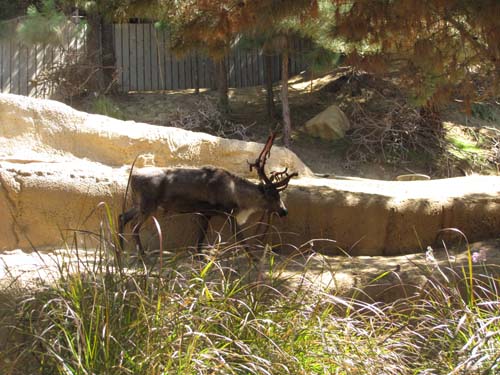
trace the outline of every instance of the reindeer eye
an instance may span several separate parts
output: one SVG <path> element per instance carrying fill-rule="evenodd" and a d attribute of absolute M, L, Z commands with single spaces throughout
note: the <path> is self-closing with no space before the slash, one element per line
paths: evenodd
<path fill-rule="evenodd" d="M 266 196 L 273 199 L 278 199 L 279 197 L 279 192 L 273 187 L 268 187 L 265 192 Z"/>

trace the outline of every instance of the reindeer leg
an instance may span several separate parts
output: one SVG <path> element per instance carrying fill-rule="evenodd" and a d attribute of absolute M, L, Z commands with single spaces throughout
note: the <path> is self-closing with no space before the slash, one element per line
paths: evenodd
<path fill-rule="evenodd" d="M 202 214 L 201 217 L 200 230 L 197 241 L 197 253 L 201 255 L 202 249 L 202 245 L 203 241 L 205 238 L 207 233 L 209 222 L 212 216 Z"/>
<path fill-rule="evenodd" d="M 137 216 L 139 212 L 137 208 L 134 207 L 129 210 L 119 215 L 118 222 L 119 220 L 119 234 L 118 232 L 120 249 L 123 250 L 124 246 L 124 229 L 127 224 L 128 223 Z"/>
<path fill-rule="evenodd" d="M 241 226 L 239 225 L 237 220 L 235 216 L 231 215 L 227 216 L 229 217 L 230 227 L 232 235 L 234 235 L 236 243 L 238 243 L 242 244 L 245 248 L 246 250 L 247 246 L 247 245 L 245 241 L 241 230 Z"/>
<path fill-rule="evenodd" d="M 151 205 L 150 207 L 145 207 L 141 209 L 140 214 L 136 215 L 137 219 L 137 222 L 133 228 L 132 234 L 133 234 L 136 244 L 136 248 L 142 257 L 145 253 L 140 237 L 140 230 L 142 226 L 148 219 L 155 210 L 155 206 Z"/>
<path fill-rule="evenodd" d="M 142 257 L 145 253 L 140 237 L 140 231 L 142 224 L 146 221 L 141 218 L 137 220 L 137 224 L 134 225 L 132 233 L 134 240 L 136 244 L 136 252 L 137 250 Z"/>

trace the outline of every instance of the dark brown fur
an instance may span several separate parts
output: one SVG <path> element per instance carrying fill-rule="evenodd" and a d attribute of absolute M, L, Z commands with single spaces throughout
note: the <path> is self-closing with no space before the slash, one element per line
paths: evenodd
<path fill-rule="evenodd" d="M 200 250 L 210 218 L 214 216 L 226 215 L 230 218 L 234 231 L 238 236 L 239 230 L 239 224 L 243 224 L 251 213 L 255 211 L 263 211 L 274 212 L 281 216 L 285 216 L 287 212 L 286 208 L 280 198 L 279 190 L 272 184 L 261 183 L 257 184 L 235 175 L 225 169 L 206 166 L 201 168 L 161 168 L 151 167 L 139 169 L 133 172 L 131 178 L 131 186 L 134 205 L 131 209 L 123 213 L 119 218 L 120 245 L 123 249 L 123 233 L 125 225 L 131 221 L 134 221 L 133 234 L 137 248 L 142 254 L 144 250 L 140 241 L 139 232 L 142 225 L 160 206 L 167 212 L 188 213 L 200 213 L 203 219 L 202 230 L 198 239 L 198 251 Z"/>

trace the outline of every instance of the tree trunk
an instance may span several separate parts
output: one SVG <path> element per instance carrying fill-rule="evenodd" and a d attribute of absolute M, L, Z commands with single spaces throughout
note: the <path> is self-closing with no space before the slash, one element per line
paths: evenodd
<path fill-rule="evenodd" d="M 228 113 L 229 111 L 228 88 L 227 71 L 224 57 L 216 61 L 217 81 L 217 87 L 219 98 L 219 110 L 223 113 Z"/>
<path fill-rule="evenodd" d="M 209 86 L 210 90 L 214 91 L 217 90 L 217 77 L 218 67 L 215 59 L 210 59 L 208 64 L 209 80 Z"/>
<path fill-rule="evenodd" d="M 310 77 L 310 94 L 313 94 L 313 86 L 314 74 L 313 69 L 311 66 Z"/>
<path fill-rule="evenodd" d="M 198 95 L 200 91 L 200 87 L 199 70 L 199 58 L 198 51 L 195 51 L 195 67 L 194 71 L 195 85 L 195 94 Z"/>
<path fill-rule="evenodd" d="M 264 50 L 264 68 L 265 78 L 266 100 L 266 106 L 267 114 L 270 119 L 276 119 L 276 110 L 274 101 L 273 84 L 272 70 L 273 66 L 273 56 L 269 55 Z"/>
<path fill-rule="evenodd" d="M 290 148 L 291 140 L 291 123 L 289 103 L 288 87 L 289 71 L 288 52 L 285 46 L 285 49 L 282 54 L 282 81 L 281 96 L 282 104 L 283 126 L 283 139 L 285 147 Z"/>
<path fill-rule="evenodd" d="M 103 83 L 104 89 L 108 92 L 116 86 L 114 84 L 116 68 L 116 58 L 114 52 L 113 44 L 112 23 L 107 22 L 102 16 L 101 19 L 101 31 L 102 55 Z"/>
<path fill-rule="evenodd" d="M 88 81 L 88 89 L 93 92 L 102 93 L 105 87 L 104 77 L 102 69 L 101 35 L 101 15 L 96 12 L 89 12 L 87 19 L 88 23 L 87 44 L 87 59 L 89 67 L 88 72 L 90 78 Z"/>

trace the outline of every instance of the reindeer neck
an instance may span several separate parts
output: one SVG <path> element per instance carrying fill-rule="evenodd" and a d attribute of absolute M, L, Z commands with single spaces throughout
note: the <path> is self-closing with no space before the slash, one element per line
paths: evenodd
<path fill-rule="evenodd" d="M 236 183 L 238 187 L 235 191 L 238 202 L 239 207 L 242 209 L 253 209 L 255 206 L 255 202 L 258 198 L 261 193 L 258 184 L 252 182 L 252 181 L 242 178 L 238 177 Z"/>
<path fill-rule="evenodd" d="M 238 209 L 235 213 L 236 220 L 238 225 L 242 225 L 246 223 L 248 219 L 253 213 L 260 208 L 256 204 L 260 198 L 260 194 L 262 194 L 257 184 L 245 179 L 238 180 L 238 187 L 235 191 L 238 202 Z"/>

